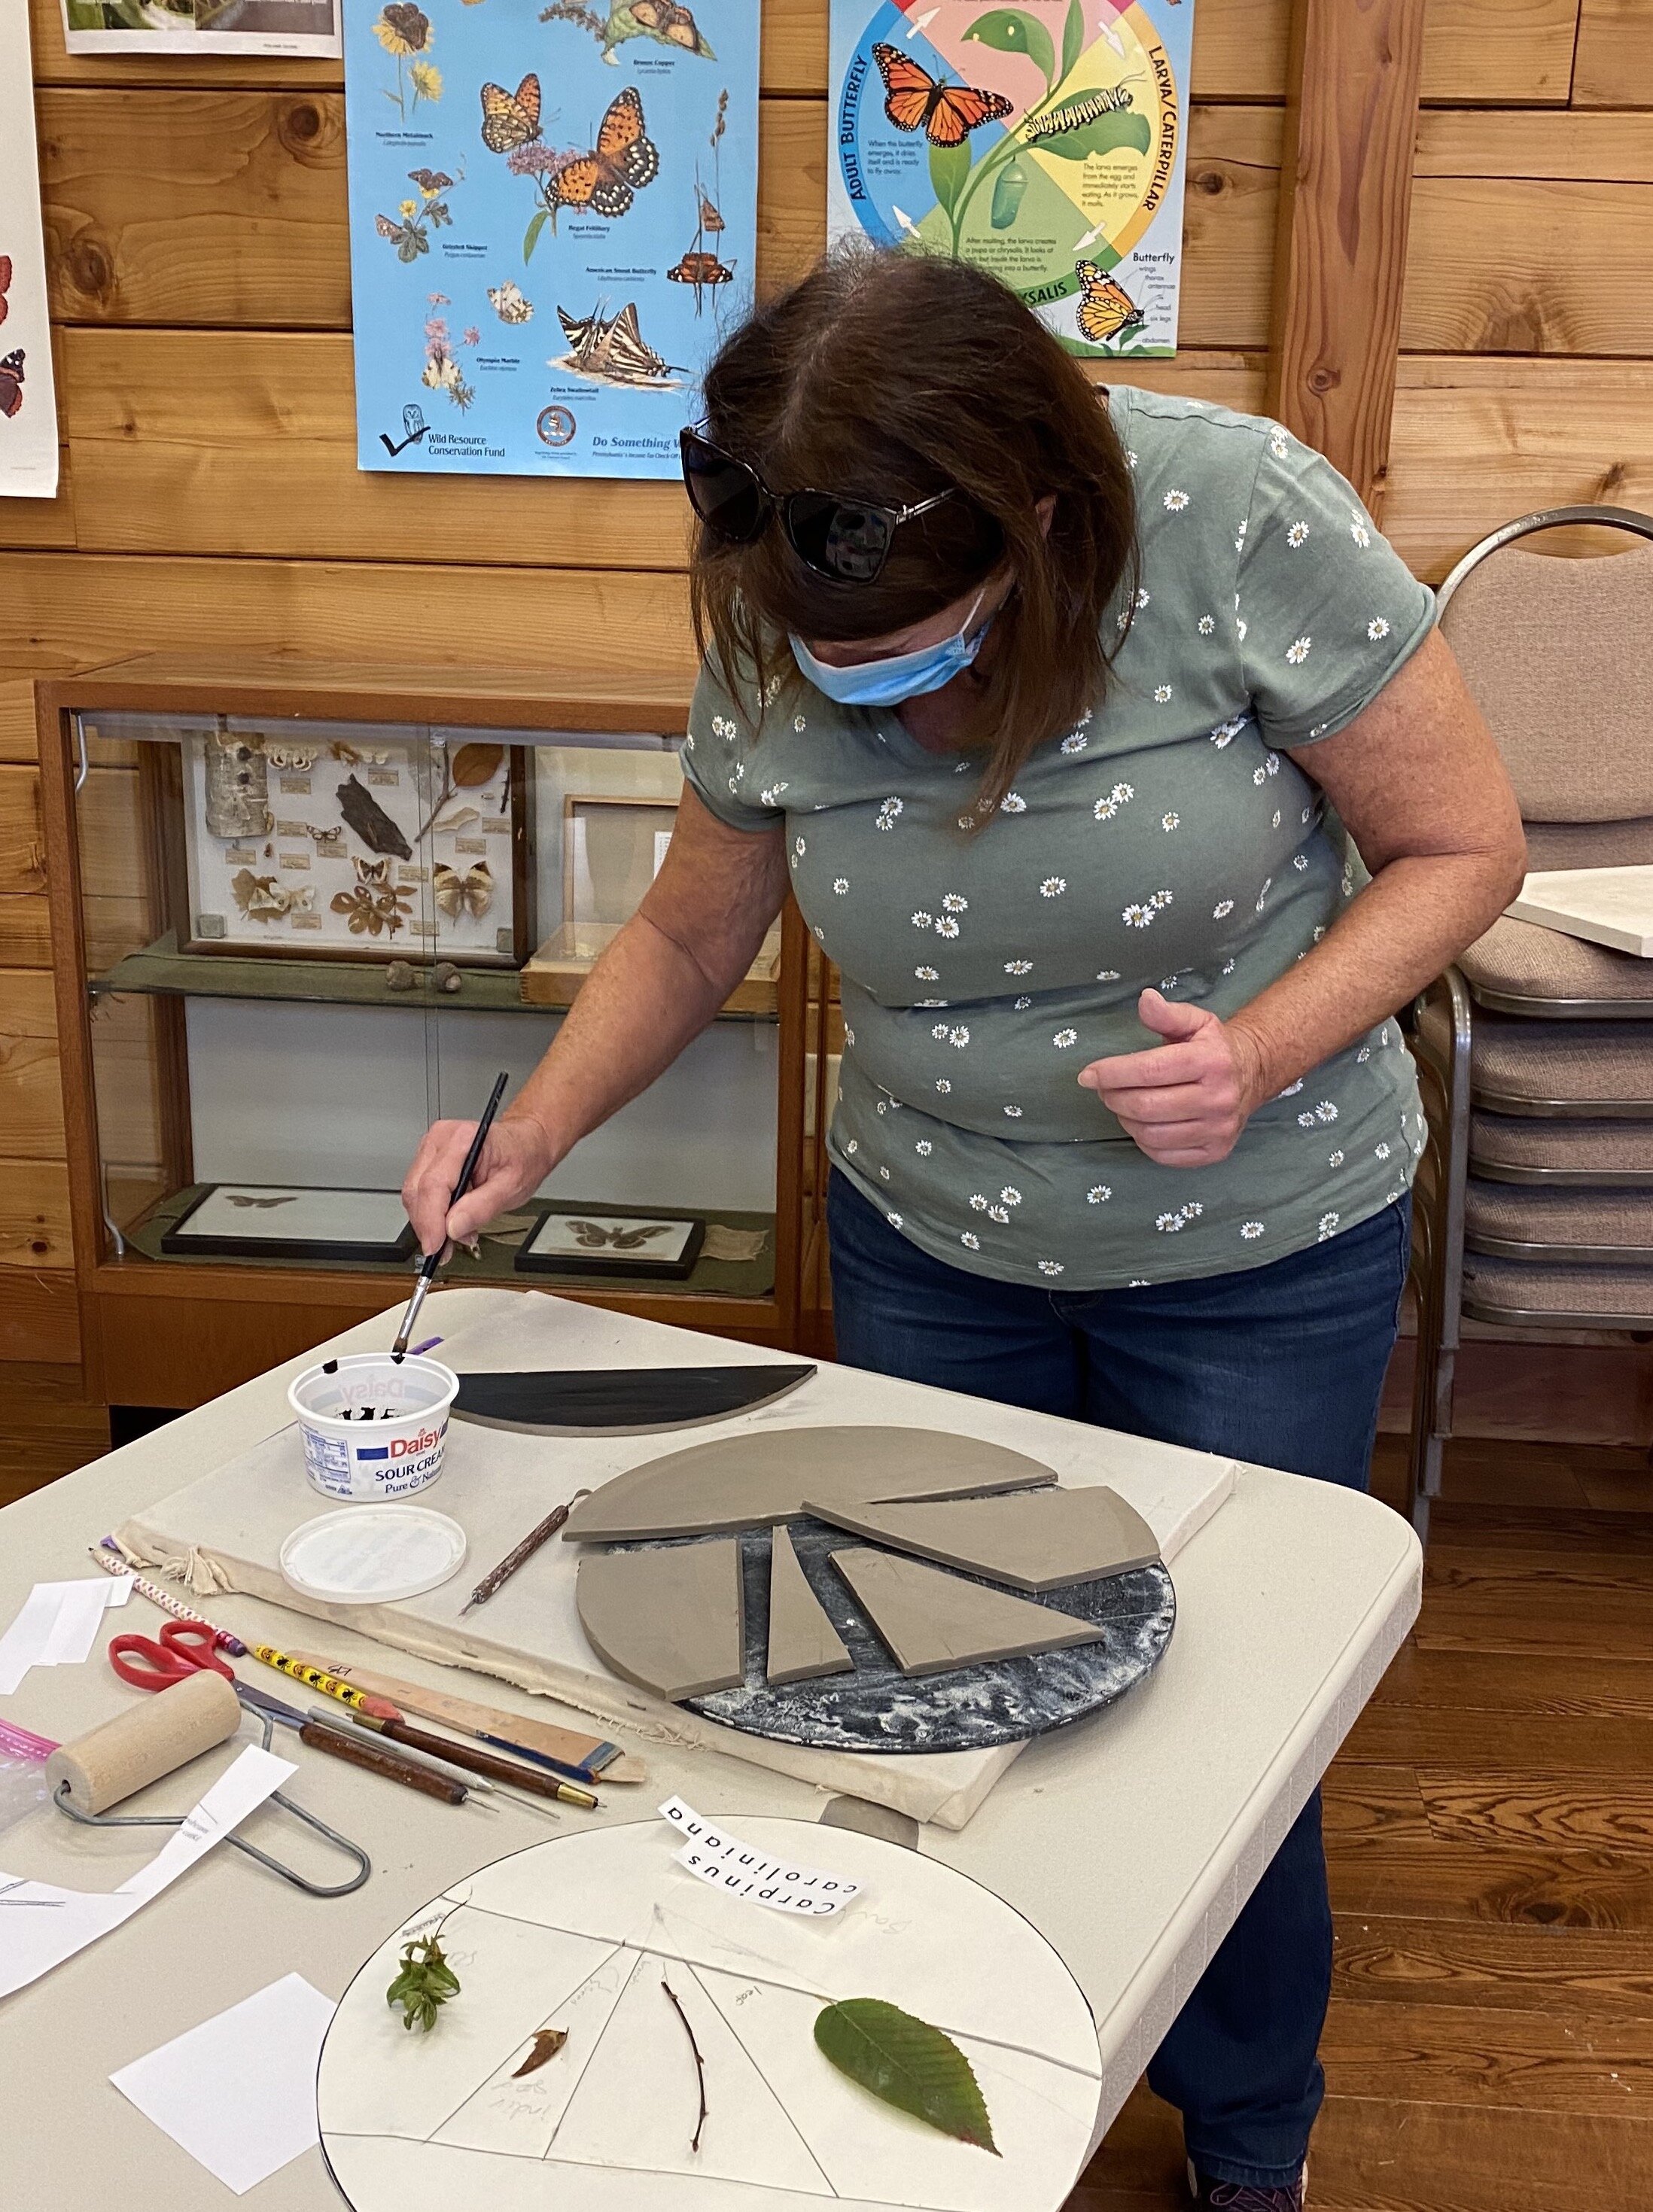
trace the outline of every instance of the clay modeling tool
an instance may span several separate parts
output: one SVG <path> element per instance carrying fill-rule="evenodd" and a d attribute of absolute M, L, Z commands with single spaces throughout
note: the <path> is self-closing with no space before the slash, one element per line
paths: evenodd
<path fill-rule="evenodd" d="M 466 1194 L 508 1080 L 508 1071 L 500 1072 L 448 1200 L 450 1207 Z M 422 1260 L 414 1288 L 392 1347 L 392 1358 L 406 1355 L 417 1316 L 443 1260 L 446 1243 Z"/>
<path fill-rule="evenodd" d="M 573 1783 L 541 1775 L 486 1752 L 409 1727 L 404 1721 L 385 1721 L 373 1715 L 362 1715 L 366 1723 L 392 1741 L 446 1758 L 457 1765 L 549 1800 L 595 1810 L 600 1802 L 593 1791 Z"/>
<path fill-rule="evenodd" d="M 264 1644 L 246 1647 L 249 1656 L 347 1706 L 363 1709 L 386 1721 L 401 1718 L 398 1709 L 387 1700 L 364 1691 L 324 1669 Z"/>
<path fill-rule="evenodd" d="M 574 1498 L 559 1505 L 532 1530 L 476 1585 L 460 1612 L 461 1618 L 474 1607 L 488 1602 L 501 1586 L 564 1524 L 575 1501 L 591 1493 L 587 1488 L 576 1492 Z"/>
<path fill-rule="evenodd" d="M 623 1753 L 618 1745 L 360 1667 L 354 1662 L 326 1660 L 312 1654 L 298 1654 L 308 1662 L 326 1668 L 337 1676 L 389 1699 L 404 1712 L 523 1756 L 532 1750 L 555 1770 L 567 1769 L 575 1780 L 629 1784 L 646 1782 L 648 1774 L 643 1761 Z"/>
<path fill-rule="evenodd" d="M 452 1780 L 485 1800 L 505 1799 L 551 1819 L 558 1817 L 544 1802 L 454 1765 L 452 1761 L 400 1743 L 392 1749 L 385 1747 L 385 1755 L 410 1762 L 422 1769 Z M 338 1723 L 331 1715 L 313 1711 L 310 1718 L 319 1727 L 337 1728 Z M 351 1718 L 362 1729 L 372 1731 L 375 1725 L 371 1718 L 356 1713 Z"/>
<path fill-rule="evenodd" d="M 178 1620 L 214 1627 L 203 1615 L 141 1575 L 133 1575 L 133 1587 L 137 1592 Z M 123 1575 L 131 1571 L 110 1537 L 104 1538 L 99 1545 L 87 1547 L 97 1565 L 112 1575 Z M 215 1628 L 217 1648 L 234 1656 L 246 1656 L 247 1647 L 228 1631 Z"/>

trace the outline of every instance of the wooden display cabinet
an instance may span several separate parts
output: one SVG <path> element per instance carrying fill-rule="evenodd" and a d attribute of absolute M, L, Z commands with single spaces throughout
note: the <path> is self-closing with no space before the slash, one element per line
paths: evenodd
<path fill-rule="evenodd" d="M 274 1194 L 392 1189 L 428 1120 L 475 1115 L 497 1066 L 524 1076 L 605 942 L 650 881 L 678 798 L 690 687 L 645 678 L 359 668 L 293 660 L 249 666 L 143 657 L 36 687 L 77 1288 L 88 1390 L 108 1403 L 191 1407 L 405 1297 L 412 1262 L 292 1257 L 180 1256 L 179 1225 L 203 1200 L 245 1207 L 252 1239 Z M 807 933 L 790 900 L 776 932 L 720 1018 L 657 1084 L 574 1153 L 547 1188 L 450 1266 L 444 1280 L 550 1290 L 661 1321 L 787 1349 L 799 1341 L 806 1063 L 820 1006 L 811 1004 Z M 705 1226 L 684 1281 L 569 1273 L 568 1281 L 518 1269 L 514 1252 L 547 1209 L 599 1216 L 693 1218 Z M 573 880 L 581 822 L 605 837 L 603 881 Z M 334 770 L 374 793 L 344 808 Z M 204 763 L 210 759 L 222 787 L 209 826 Z M 249 769 L 258 787 L 225 801 L 232 769 Z M 650 840 L 640 862 L 612 842 L 634 830 Z M 478 780 L 455 791 L 460 760 Z"/>

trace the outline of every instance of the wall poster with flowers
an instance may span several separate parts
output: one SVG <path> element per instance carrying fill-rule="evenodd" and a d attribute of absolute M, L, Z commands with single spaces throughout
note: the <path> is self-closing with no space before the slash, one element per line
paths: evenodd
<path fill-rule="evenodd" d="M 346 0 L 344 26 L 359 468 L 375 471 L 670 478 L 678 472 L 678 430 L 697 417 L 699 382 L 712 353 L 751 301 L 756 251 L 760 0 Z"/>

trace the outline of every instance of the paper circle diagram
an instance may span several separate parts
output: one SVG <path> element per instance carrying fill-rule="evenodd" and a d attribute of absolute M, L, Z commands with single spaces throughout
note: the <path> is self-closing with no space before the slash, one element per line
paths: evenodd
<path fill-rule="evenodd" d="M 795 2212 L 836 2201 L 850 2212 L 1059 2212 L 1087 2157 L 1101 2090 L 1097 2029 L 1082 1991 L 1048 1942 L 1002 1899 L 939 1862 L 859 1832 L 754 1815 L 730 1820 L 740 1840 L 860 1881 L 864 1894 L 833 1921 L 797 1920 L 709 1889 L 675 1863 L 678 1832 L 656 1820 L 588 1830 L 537 1845 L 457 1882 L 386 1940 L 347 1989 L 324 2044 L 317 2083 L 324 2156 L 352 2212 L 394 2212 L 438 2203 L 459 2212 Z M 813 2024 L 824 2002 L 879 1996 L 947 2032 L 976 2073 L 1000 2155 L 955 2141 L 875 2099 L 830 2066 L 813 2042 Z M 438 1925 L 460 1988 L 428 2034 L 405 2031 L 385 1999 L 404 1942 Z M 519 2079 L 540 2027 L 562 2029 L 568 2039 L 551 2058 Z M 704 2065 L 707 2113 L 698 2152 L 690 2149 L 700 2106 L 686 2019 Z"/>

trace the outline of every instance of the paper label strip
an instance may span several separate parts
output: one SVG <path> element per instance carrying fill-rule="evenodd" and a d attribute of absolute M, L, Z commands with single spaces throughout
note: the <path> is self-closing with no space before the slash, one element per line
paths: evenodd
<path fill-rule="evenodd" d="M 842 1911 L 860 1893 L 860 1883 L 769 1856 L 741 1843 L 700 1816 L 679 1797 L 673 1796 L 658 1808 L 659 1815 L 686 1838 L 675 1861 L 709 1887 L 744 1901 L 805 1917 L 827 1917 Z"/>

